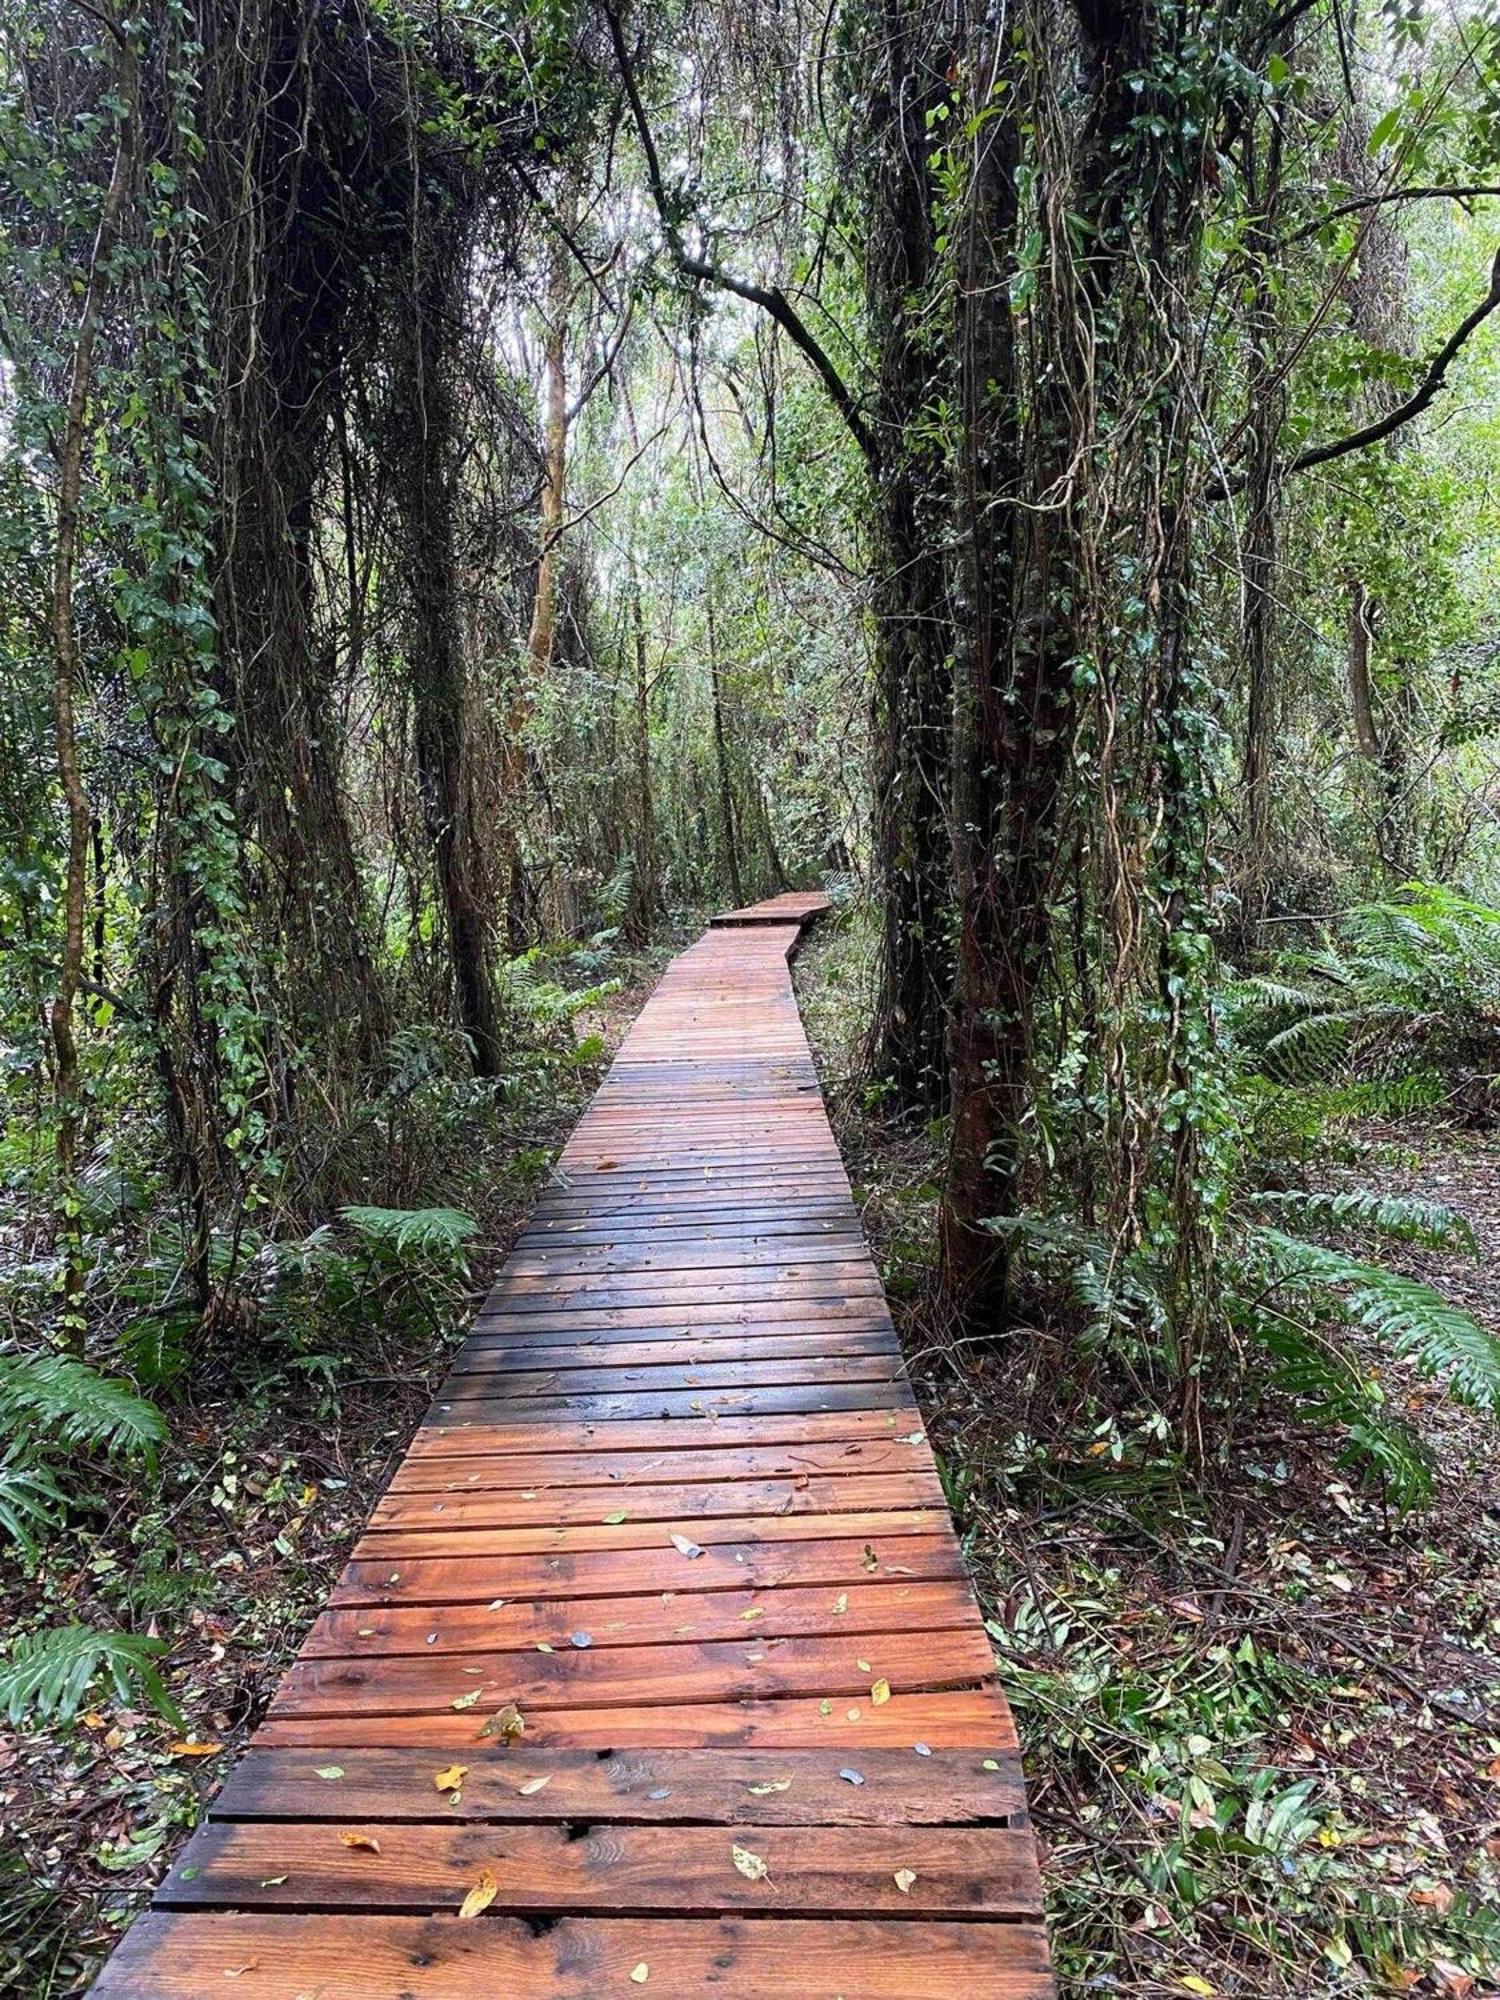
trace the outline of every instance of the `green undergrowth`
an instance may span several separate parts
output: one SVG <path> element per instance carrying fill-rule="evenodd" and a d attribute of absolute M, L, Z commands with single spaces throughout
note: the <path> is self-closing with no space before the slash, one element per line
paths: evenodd
<path fill-rule="evenodd" d="M 1288 1351 L 1329 1356 L 1320 1380 L 1249 1337 L 1205 1398 L 1207 1454 L 1189 1461 L 1169 1411 L 1153 1404 L 1140 1356 L 1156 1309 L 1148 1270 L 1112 1274 L 1113 1296 L 1080 1281 L 1084 1234 L 1064 1219 L 1049 1225 L 1063 1256 L 1021 1264 L 1008 1327 L 960 1339 L 936 1308 L 932 1245 L 943 1126 L 898 1118 L 859 1083 L 872 942 L 856 916 L 818 936 L 798 964 L 804 1012 L 994 1644 L 998 1672 L 1019 1724 L 1047 1892 L 1049 1930 L 1063 2000 L 1154 2000 L 1167 1995 L 1244 2000 L 1403 1994 L 1474 2000 L 1500 1992 L 1500 1529 L 1493 1503 L 1494 1426 L 1485 1405 L 1496 1326 L 1484 1276 L 1500 1246 L 1500 1146 L 1415 1120 L 1368 1127 L 1366 1111 L 1401 1112 L 1387 1086 L 1365 1104 L 1357 1078 L 1248 1087 L 1263 1132 L 1234 1211 L 1249 1298 L 1268 1288 L 1307 1331 Z M 1469 1407 L 1454 1394 L 1471 1355 L 1483 1376 Z M 1351 1428 L 1364 1422 L 1396 1455 L 1384 1464 Z M 1405 1352 L 1401 1310 L 1417 1313 Z"/>

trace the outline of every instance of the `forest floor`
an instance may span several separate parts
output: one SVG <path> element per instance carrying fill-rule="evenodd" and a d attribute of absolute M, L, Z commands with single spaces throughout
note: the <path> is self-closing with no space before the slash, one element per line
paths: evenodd
<path fill-rule="evenodd" d="M 80 1993 L 149 1895 L 261 1717 L 437 1386 L 476 1302 L 505 1256 L 545 1174 L 668 954 L 615 965 L 625 982 L 572 1023 L 585 1059 L 550 1060 L 485 1129 L 485 1143 L 465 1165 L 480 1242 L 466 1283 L 433 1287 L 427 1312 L 385 1316 L 378 1287 L 343 1333 L 343 1366 L 333 1374 L 287 1366 L 285 1353 L 196 1369 L 165 1407 L 171 1431 L 153 1481 L 121 1483 L 114 1506 L 51 1545 L 30 1575 L 6 1564 L 3 1619 L 22 1628 L 74 1621 L 115 1624 L 122 1604 L 136 1612 L 135 1628 L 169 1639 L 167 1681 L 186 1722 L 180 1735 L 149 1709 L 102 1703 L 63 1727 L 0 1734 L 0 1994 L 38 2000 Z"/>
<path fill-rule="evenodd" d="M 1494 1424 L 1451 1403 L 1436 1384 L 1387 1370 L 1385 1381 L 1438 1460 L 1436 1500 L 1428 1512 L 1399 1521 L 1338 1470 L 1330 1440 L 1308 1434 L 1275 1398 L 1248 1394 L 1235 1416 L 1230 1449 L 1192 1480 L 1139 1400 L 1100 1377 L 1084 1383 L 1064 1365 L 1066 1328 L 1045 1315 L 995 1341 L 958 1348 L 932 1312 L 936 1133 L 892 1124 L 848 1079 L 868 1011 L 868 957 L 847 929 L 816 941 L 799 961 L 798 980 L 839 1136 L 890 1295 L 1023 1740 L 1063 2000 L 1410 1994 L 1472 2000 L 1500 1994 L 1500 1502 Z M 1363 1168 L 1386 1193 L 1420 1194 L 1463 1210 L 1481 1243 L 1478 1263 L 1406 1248 L 1393 1263 L 1442 1287 L 1500 1331 L 1500 1138 L 1450 1129 L 1366 1129 Z"/>

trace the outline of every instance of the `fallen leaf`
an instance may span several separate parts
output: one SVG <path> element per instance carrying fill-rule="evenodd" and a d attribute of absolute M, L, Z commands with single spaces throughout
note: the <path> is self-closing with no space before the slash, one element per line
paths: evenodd
<path fill-rule="evenodd" d="M 252 1961 L 236 1967 L 224 1967 L 223 1977 L 230 1979 L 236 1979 L 251 1971 L 258 1969 L 258 1962 Z"/>
<path fill-rule="evenodd" d="M 861 1565 L 868 1573 L 875 1573 L 879 1567 L 879 1560 L 869 1543 L 864 1545 L 861 1557 Z"/>
<path fill-rule="evenodd" d="M 768 1865 L 764 1858 L 752 1851 L 732 1843 L 731 1848 L 731 1858 L 736 1869 L 748 1880 L 759 1881 L 766 1878 L 768 1874 Z"/>
<path fill-rule="evenodd" d="M 870 1673 L 872 1670 L 870 1661 L 859 1657 L 856 1661 L 856 1666 L 858 1670 L 864 1673 Z"/>
<path fill-rule="evenodd" d="M 851 1768 L 841 1768 L 837 1774 L 840 1778 L 854 1786 L 863 1786 L 865 1779 L 859 1771 Z"/>
<path fill-rule="evenodd" d="M 751 1796 L 762 1797 L 785 1792 L 790 1788 L 792 1780 L 789 1778 L 750 1785 L 746 1789 Z"/>
<path fill-rule="evenodd" d="M 888 1681 L 882 1678 L 875 1681 L 870 1690 L 870 1697 L 873 1705 L 878 1707 L 889 1701 L 891 1693 Z"/>
<path fill-rule="evenodd" d="M 1180 1983 L 1188 1992 L 1198 1996 L 1203 1996 L 1205 2000 L 1213 2000 L 1216 1990 L 1210 1982 L 1200 1976 L 1191 1974 L 1182 1976 Z"/>
<path fill-rule="evenodd" d="M 841 1615 L 848 1612 L 848 1597 L 847 1592 L 841 1592 L 835 1600 L 832 1609 L 835 1614 Z"/>
<path fill-rule="evenodd" d="M 903 1868 L 895 1872 L 893 1879 L 899 1891 L 904 1894 L 908 1894 L 917 1879 L 915 1872 L 907 1868 Z"/>
<path fill-rule="evenodd" d="M 670 1537 L 671 1544 L 683 1556 L 691 1559 L 701 1556 L 703 1552 L 702 1547 L 688 1538 L 678 1533 L 672 1533 Z"/>
<path fill-rule="evenodd" d="M 930 1746 L 923 1742 L 917 1741 L 913 1746 L 915 1753 L 924 1757 L 928 1757 L 932 1754 Z"/>
<path fill-rule="evenodd" d="M 436 1773 L 433 1780 L 435 1788 L 441 1791 L 455 1790 L 460 1786 L 470 1767 L 454 1764 Z"/>
<path fill-rule="evenodd" d="M 537 1794 L 550 1783 L 552 1774 L 548 1773 L 532 1778 L 518 1787 L 519 1796 L 528 1797 Z"/>
<path fill-rule="evenodd" d="M 520 1711 L 514 1703 L 508 1703 L 484 1725 L 480 1732 L 480 1740 L 498 1737 L 504 1742 L 509 1743 L 519 1739 L 524 1732 L 525 1724 Z"/>
<path fill-rule="evenodd" d="M 344 1768 L 335 1764 L 315 1767 L 315 1775 L 322 1779 L 331 1781 L 344 1778 Z"/>
<path fill-rule="evenodd" d="M 460 1919 L 472 1919 L 477 1917 L 493 1903 L 498 1892 L 498 1883 L 490 1869 L 482 1869 L 475 1884 L 465 1896 L 458 1912 Z"/>
<path fill-rule="evenodd" d="M 645 1984 L 649 1977 L 649 1966 L 647 1962 L 641 1961 L 632 1968 L 629 1976 L 632 1982 L 638 1984 Z"/>
<path fill-rule="evenodd" d="M 763 1607 L 753 1606 L 740 1613 L 741 1621 L 749 1621 L 759 1619 L 764 1615 Z"/>
<path fill-rule="evenodd" d="M 616 1510 L 603 1517 L 603 1525 L 620 1525 L 625 1523 L 627 1516 L 625 1510 Z"/>
<path fill-rule="evenodd" d="M 372 1851 L 378 1855 L 381 1851 L 378 1839 L 369 1833 L 352 1830 L 346 1830 L 340 1833 L 340 1842 L 348 1848 Z"/>
<path fill-rule="evenodd" d="M 552 1654 L 554 1649 L 550 1643 L 546 1642 L 537 1642 L 536 1651 L 546 1654 Z"/>
<path fill-rule="evenodd" d="M 283 1874 L 263 1879 L 260 1884 L 261 1888 L 284 1885 L 289 1879 L 289 1874 Z"/>
<path fill-rule="evenodd" d="M 215 1741 L 203 1742 L 175 1741 L 170 1744 L 170 1752 L 172 1756 L 193 1758 L 210 1756 L 218 1754 L 225 1748 L 222 1743 Z"/>

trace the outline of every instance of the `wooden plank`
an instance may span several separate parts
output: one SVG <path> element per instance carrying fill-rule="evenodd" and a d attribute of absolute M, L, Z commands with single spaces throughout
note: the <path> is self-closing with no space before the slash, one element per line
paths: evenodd
<path fill-rule="evenodd" d="M 938 1997 L 1044 2000 L 1051 1993 L 1014 1727 L 821 1096 L 785 968 L 800 925 L 785 898 L 703 938 L 669 967 L 585 1117 L 248 1752 L 96 1989 L 104 1994 L 313 1996 L 634 1995 Z M 495 1894 L 477 1921 L 456 1914 L 482 1875 Z"/>
<path fill-rule="evenodd" d="M 598 1524 L 607 1521 L 620 1504 L 636 1522 L 698 1520 L 721 1516 L 782 1515 L 943 1506 L 941 1483 L 933 1470 L 909 1470 L 899 1474 L 798 1475 L 780 1480 L 718 1482 L 685 1486 L 636 1484 L 626 1493 L 610 1491 L 601 1498 L 596 1489 L 555 1489 L 445 1495 L 388 1495 L 378 1504 L 370 1525 L 371 1532 L 418 1528 L 483 1530 L 534 1525 Z"/>
<path fill-rule="evenodd" d="M 394 1472 L 389 1492 L 620 1487 L 659 1482 L 681 1485 L 700 1480 L 748 1480 L 846 1472 L 899 1475 L 913 1465 L 913 1445 L 906 1440 L 855 1440 L 736 1446 L 718 1443 L 718 1425 L 701 1445 L 613 1450 L 603 1447 L 583 1452 L 526 1452 L 465 1458 L 459 1465 L 446 1458 L 408 1456 Z"/>
<path fill-rule="evenodd" d="M 898 1511 L 836 1512 L 719 1518 L 637 1519 L 573 1526 L 548 1524 L 532 1527 L 490 1529 L 483 1544 L 486 1555 L 576 1553 L 615 1549 L 660 1549 L 670 1547 L 673 1534 L 679 1534 L 703 1549 L 724 1542 L 863 1538 L 872 1544 L 894 1536 L 940 1534 L 948 1519 L 943 1509 L 935 1507 Z M 387 1564 L 414 1557 L 478 1557 L 473 1541 L 458 1531 L 414 1529 L 368 1531 L 356 1546 L 355 1561 Z M 684 1583 L 690 1558 L 678 1551 L 677 1585 Z"/>
<path fill-rule="evenodd" d="M 615 1915 L 669 1910 L 696 1917 L 794 1907 L 801 1915 L 1039 1917 L 1040 1891 L 1030 1835 L 1005 1827 L 911 1825 L 871 1827 L 765 1825 L 751 1818 L 713 1828 L 680 1825 L 432 1824 L 391 1821 L 275 1825 L 216 1821 L 199 1828 L 156 1893 L 158 1908 L 185 1909 L 229 1905 L 242 1909 L 456 1911 L 485 1869 L 502 1886 L 507 1911 Z M 761 1857 L 768 1872 L 757 1878 L 734 1865 L 734 1847 Z M 894 1877 L 906 1869 L 916 1878 L 903 1890 Z M 378 1842 L 378 1848 L 349 1844 L 347 1836 Z"/>
<path fill-rule="evenodd" d="M 921 1580 L 964 1575 L 962 1557 L 944 1522 L 922 1534 L 841 1538 L 836 1532 L 801 1540 L 774 1538 L 719 1543 L 699 1532 L 703 1556 L 686 1563 L 666 1539 L 650 1547 L 497 1556 L 489 1550 L 464 1557 L 358 1559 L 350 1562 L 329 1596 L 332 1606 L 487 1603 L 497 1598 L 634 1595 L 644 1591 L 686 1593 L 773 1587 L 786 1583 L 834 1587 L 886 1578 Z"/>
<path fill-rule="evenodd" d="M 438 1791 L 433 1778 L 454 1764 L 446 1751 L 355 1749 L 340 1757 L 340 1779 L 321 1777 L 316 1752 L 257 1748 L 239 1761 L 210 1810 L 210 1818 L 233 1820 L 412 1820 L 521 1822 L 730 1823 L 751 1815 L 762 1825 L 1008 1824 L 1024 1818 L 1025 1799 L 1018 1757 L 1010 1750 L 984 1756 L 970 1750 L 860 1750 L 855 1761 L 832 1751 L 635 1750 L 601 1758 L 593 1752 L 522 1745 L 511 1751 L 484 1742 L 463 1755 L 463 1777 L 455 1790 Z"/>
<path fill-rule="evenodd" d="M 1052 1991 L 1041 1928 L 1028 1924 L 790 1920 L 566 1919 L 539 1932 L 523 1920 L 493 1916 L 468 1924 L 451 1918 L 162 1913 L 140 1919 L 93 1991 L 99 2000 L 204 2000 L 208 1994 L 233 1994 L 236 2000 L 395 2000 L 494 2000 L 497 1995 L 545 1996 L 547 2000 L 639 2000 L 638 1966 L 648 1967 L 646 1988 L 678 2000 L 959 2000 L 1046 2000 Z"/>
<path fill-rule="evenodd" d="M 811 1693 L 862 1700 L 883 1683 L 888 1691 L 927 1691 L 976 1685 L 993 1675 L 992 1651 L 977 1624 L 949 1630 L 938 1646 L 923 1632 L 885 1632 L 684 1643 L 608 1644 L 594 1638 L 592 1623 L 579 1634 L 590 1642 L 585 1647 L 456 1655 L 377 1655 L 356 1659 L 299 1658 L 284 1677 L 270 1711 L 276 1716 L 472 1713 L 482 1705 L 482 1720 L 510 1701 L 527 1714 L 547 1708 L 661 1706 Z"/>
<path fill-rule="evenodd" d="M 994 1688 L 895 1695 L 878 1709 L 866 1699 L 802 1696 L 653 1708 L 641 1706 L 540 1710 L 526 1719 L 526 1744 L 568 1746 L 613 1752 L 621 1748 L 724 1746 L 775 1749 L 838 1747 L 846 1751 L 874 1748 L 910 1750 L 917 1741 L 936 1748 L 970 1748 L 977 1742 L 1015 1748 L 1014 1729 Z M 356 1747 L 431 1745 L 458 1757 L 482 1743 L 483 1711 L 466 1713 L 297 1717 L 270 1715 L 257 1734 L 257 1744 L 310 1746 L 328 1750 Z"/>
<path fill-rule="evenodd" d="M 604 1598 L 517 1599 L 475 1606 L 383 1606 L 358 1610 L 327 1610 L 319 1617 L 302 1649 L 302 1659 L 534 1650 L 542 1642 L 560 1650 L 572 1644 L 575 1633 L 588 1632 L 595 1643 L 609 1645 L 782 1637 L 813 1634 L 863 1634 L 895 1629 L 898 1624 L 929 1634 L 972 1625 L 976 1609 L 966 1581 L 941 1579 L 931 1583 L 883 1582 L 674 1594 L 665 1605 L 661 1594 Z"/>

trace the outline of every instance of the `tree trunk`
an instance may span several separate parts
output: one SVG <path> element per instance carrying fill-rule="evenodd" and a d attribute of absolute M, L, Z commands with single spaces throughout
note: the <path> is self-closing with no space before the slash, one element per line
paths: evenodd
<path fill-rule="evenodd" d="M 719 795 L 719 811 L 726 866 L 734 907 L 743 906 L 744 898 L 731 771 L 727 746 L 715 615 L 711 595 L 706 604 L 706 613 L 715 762 Z"/>
<path fill-rule="evenodd" d="M 878 871 L 881 916 L 880 983 L 868 1056 L 873 1069 L 904 1105 L 938 1107 L 947 1095 L 946 1020 L 952 977 L 951 842 L 948 809 L 952 691 L 945 549 L 947 484 L 943 445 L 933 410 L 943 390 L 947 363 L 931 324 L 938 267 L 929 161 L 935 137 L 928 118 L 948 103 L 948 55 L 941 12 L 930 0 L 885 0 L 868 112 L 870 225 L 865 278 L 877 365 L 872 424 L 881 453 L 874 494 L 872 611 L 875 631 L 873 847 Z"/>
<path fill-rule="evenodd" d="M 57 986 L 49 1012 L 54 1055 L 59 1183 L 58 1235 L 63 1247 L 63 1323 L 70 1345 L 81 1344 L 80 1314 L 84 1279 L 75 1187 L 82 1120 L 81 1090 L 74 1010 L 84 964 L 86 879 L 92 814 L 81 770 L 75 708 L 78 662 L 73 596 L 79 533 L 86 420 L 99 322 L 133 171 L 138 113 L 138 64 L 133 47 L 122 30 L 116 34 L 121 105 L 113 167 L 97 230 L 76 329 L 58 461 L 57 520 L 52 599 L 54 741 L 59 780 L 67 811 L 68 839 L 63 904 L 64 936 Z"/>
<path fill-rule="evenodd" d="M 451 328 L 459 323 L 464 264 L 456 245 L 437 245 L 412 303 L 418 409 L 402 428 L 404 466 L 395 494 L 405 522 L 410 569 L 410 666 L 414 704 L 415 744 L 424 816 L 432 845 L 445 918 L 458 1018 L 469 1039 L 477 1075 L 496 1075 L 503 1055 L 502 1024 L 494 977 L 492 901 L 474 807 L 472 717 L 458 591 L 457 509 L 461 439 L 456 394 L 459 361 Z"/>

